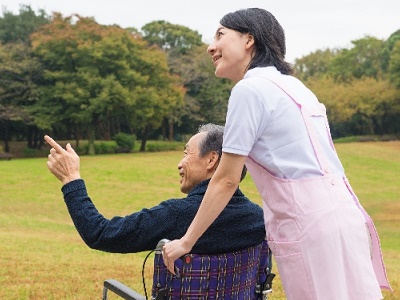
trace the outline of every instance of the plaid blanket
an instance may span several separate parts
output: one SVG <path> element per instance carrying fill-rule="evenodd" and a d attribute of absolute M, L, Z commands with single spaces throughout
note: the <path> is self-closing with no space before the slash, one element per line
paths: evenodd
<path fill-rule="evenodd" d="M 266 275 L 266 270 L 269 266 L 268 247 L 266 241 L 262 244 L 239 251 L 213 255 L 205 255 L 187 254 L 181 260 L 177 260 L 175 264 L 179 274 L 175 275 L 167 271 L 160 253 L 155 254 L 153 281 L 152 293 L 153 299 L 168 299 L 172 300 L 181 299 L 193 300 L 206 299 L 225 299 L 223 300 L 236 299 L 245 300 L 262 299 L 261 294 L 256 293 L 256 285 L 265 281 Z M 165 292 L 165 296 L 161 297 L 159 296 Z"/>

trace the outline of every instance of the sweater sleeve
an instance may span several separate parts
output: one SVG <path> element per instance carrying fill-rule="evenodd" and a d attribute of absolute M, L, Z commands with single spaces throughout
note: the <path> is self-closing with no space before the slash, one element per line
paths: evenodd
<path fill-rule="evenodd" d="M 170 201 L 165 201 L 150 209 L 145 209 L 131 214 L 124 217 L 116 216 L 110 219 L 105 218 L 102 214 L 100 214 L 88 195 L 84 181 L 80 179 L 71 182 L 63 186 L 62 190 L 69 213 L 77 230 L 85 243 L 91 248 L 107 252 L 124 253 L 131 253 L 150 250 L 155 248 L 158 241 L 164 238 L 168 238 L 169 234 L 175 228 L 175 223 L 171 221 L 176 219 L 175 215 L 176 211 L 174 205 L 170 205 Z M 164 222 L 167 218 L 170 222 Z"/>

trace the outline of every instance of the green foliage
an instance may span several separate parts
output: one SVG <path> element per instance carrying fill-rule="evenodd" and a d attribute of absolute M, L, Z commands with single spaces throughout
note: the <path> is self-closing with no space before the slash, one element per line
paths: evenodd
<path fill-rule="evenodd" d="M 95 143 L 95 153 L 98 154 L 111 154 L 116 153 L 117 147 L 114 143 L 105 142 Z"/>
<path fill-rule="evenodd" d="M 157 141 L 152 141 L 147 143 L 147 147 L 146 148 L 148 152 L 154 152 L 169 151 L 182 150 L 184 146 L 184 143 L 180 142 L 175 142 Z"/>
<path fill-rule="evenodd" d="M 114 138 L 115 141 L 119 148 L 118 152 L 130 152 L 134 149 L 134 145 L 136 140 L 136 137 L 137 136 L 128 134 L 121 132 L 117 134 L 116 134 Z"/>
<path fill-rule="evenodd" d="M 29 35 L 42 25 L 49 23 L 50 18 L 44 10 L 40 10 L 38 15 L 33 11 L 29 5 L 20 5 L 19 15 L 15 15 L 3 7 L 3 16 L 0 20 L 0 42 L 4 44 L 8 43 L 23 42 L 29 44 Z"/>
<path fill-rule="evenodd" d="M 98 141 L 94 143 L 94 147 L 95 153 L 96 155 L 107 154 L 113 154 L 117 153 L 118 147 L 114 141 Z M 85 155 L 90 154 L 90 153 L 89 149 L 90 145 L 89 143 L 85 143 L 85 144 L 76 148 L 75 150 L 78 154 L 79 155 Z"/>
<path fill-rule="evenodd" d="M 332 134 L 335 138 L 350 135 L 383 135 L 398 133 L 400 128 L 400 85 L 398 80 L 400 55 L 398 54 L 400 47 L 396 44 L 398 33 L 392 35 L 388 41 L 384 41 L 368 36 L 359 40 L 352 41 L 352 47 L 348 49 L 337 49 L 333 51 L 318 51 L 295 61 L 296 76 L 305 81 L 306 85 L 314 92 L 320 101 L 326 105 Z"/>
<path fill-rule="evenodd" d="M 374 136 L 362 136 L 364 137 L 356 136 L 349 136 L 340 138 L 334 140 L 335 143 L 351 143 L 367 141 L 371 142 L 372 141 L 377 141 L 378 139 L 378 137 Z"/>
<path fill-rule="evenodd" d="M 335 144 L 342 143 L 349 143 L 364 142 L 368 142 L 387 141 L 395 141 L 399 139 L 399 137 L 395 135 L 385 135 L 381 136 L 373 135 L 366 135 L 362 136 L 348 136 L 335 139 L 334 138 L 334 142 Z"/>
<path fill-rule="evenodd" d="M 94 19 L 75 15 L 66 17 L 56 12 L 51 18 L 41 9 L 37 14 L 28 6 L 22 5 L 19 14 L 15 15 L 4 8 L 0 23 L 0 121 L 1 125 L 0 139 L 4 140 L 6 149 L 8 140 L 26 138 L 29 144 L 39 145 L 38 139 L 43 130 L 55 132 L 55 138 L 68 139 L 89 139 L 91 153 L 95 152 L 94 139 L 108 140 L 121 131 L 137 133 L 145 150 L 148 137 L 161 134 L 163 140 L 172 141 L 180 136 L 193 133 L 200 124 L 209 122 L 224 124 L 229 95 L 233 84 L 226 80 L 215 78 L 213 65 L 199 34 L 187 27 L 163 21 L 155 21 L 145 25 L 140 32 L 134 28 L 123 28 L 98 24 Z M 296 76 L 305 82 L 326 105 L 334 136 L 376 134 L 396 134 L 400 132 L 400 34 L 397 30 L 386 41 L 368 36 L 351 42 L 350 48 L 318 50 L 295 61 Z"/>
<path fill-rule="evenodd" d="M 41 66 L 38 60 L 32 57 L 29 47 L 21 43 L 8 43 L 10 44 L 0 45 L 0 120 L 11 120 L 16 121 L 21 120 L 28 124 L 32 118 L 29 109 L 40 99 L 40 94 L 37 85 L 41 77 Z"/>
<path fill-rule="evenodd" d="M 180 84 L 184 86 L 186 92 L 185 99 L 185 103 L 180 103 L 171 109 L 164 126 L 168 125 L 168 138 L 171 142 L 176 135 L 173 131 L 175 126 L 178 130 L 180 134 L 193 133 L 195 128 L 202 123 L 211 122 L 221 124 L 225 121 L 227 102 L 232 84 L 226 80 L 222 80 L 215 77 L 214 72 L 214 67 L 210 60 L 210 56 L 206 50 L 207 46 L 201 42 L 201 36 L 195 31 L 183 26 L 171 24 L 164 21 L 156 21 L 145 25 L 142 29 L 144 33 L 144 39 L 148 41 L 151 45 L 156 45 L 163 49 L 166 53 L 168 58 L 168 65 L 170 73 L 175 74 L 179 76 Z"/>
<path fill-rule="evenodd" d="M 394 47 L 397 42 L 400 41 L 400 30 L 397 30 L 397 31 L 390 35 L 390 37 L 386 40 L 384 44 L 384 48 L 382 52 L 382 70 L 387 73 L 390 64 L 392 60 L 391 55 Z"/>
<path fill-rule="evenodd" d="M 316 77 L 323 76 L 329 72 L 332 62 L 334 58 L 339 50 L 334 50 L 326 49 L 324 50 L 318 50 L 308 55 L 301 58 L 296 59 L 294 64 L 295 76 L 302 80 L 307 80 L 311 77 Z"/>
<path fill-rule="evenodd" d="M 45 76 L 46 84 L 43 88 L 43 103 L 48 104 L 41 107 L 52 106 L 53 111 L 50 115 L 53 120 L 63 122 L 67 121 L 77 126 L 85 126 L 88 130 L 89 144 L 89 152 L 93 154 L 93 146 L 95 135 L 95 126 L 104 120 L 123 115 L 129 120 L 129 125 L 137 128 L 156 127 L 160 126 L 162 119 L 183 97 L 181 89 L 177 86 L 175 78 L 169 75 L 166 60 L 164 53 L 155 48 L 148 48 L 145 42 L 136 36 L 131 35 L 128 31 L 115 26 L 105 26 L 97 24 L 93 19 L 74 16 L 77 20 L 73 22 L 71 17 L 64 18 L 60 14 L 55 14 L 51 23 L 42 27 L 39 31 L 32 35 L 32 43 L 35 53 L 45 65 Z"/>
<path fill-rule="evenodd" d="M 142 30 L 144 34 L 144 39 L 151 45 L 156 45 L 165 51 L 173 51 L 174 53 L 178 53 L 183 54 L 193 47 L 197 46 L 202 45 L 201 36 L 197 31 L 194 31 L 184 26 L 170 23 L 166 21 L 161 20 L 159 21 L 154 21 L 147 24 L 142 27 Z"/>
<path fill-rule="evenodd" d="M 0 139 L 4 140 L 8 152 L 8 141 L 23 133 L 28 132 L 28 128 L 46 128 L 50 127 L 46 118 L 36 118 L 35 110 L 41 96 L 39 90 L 39 86 L 42 76 L 42 70 L 40 62 L 32 56 L 31 49 L 25 43 L 19 42 L 11 42 L 3 45 L 0 42 L 0 127 L 4 130 L 0 130 Z M 28 137 L 28 145 L 38 144 L 38 141 L 31 141 L 32 135 Z M 14 128 L 19 127 L 22 123 L 22 130 L 13 130 Z"/>
<path fill-rule="evenodd" d="M 185 104 L 177 113 L 180 118 L 180 133 L 188 133 L 192 134 L 200 124 L 212 122 L 218 124 L 225 124 L 225 119 L 228 100 L 233 83 L 225 79 L 216 78 L 214 72 L 214 67 L 210 62 L 210 56 L 206 51 L 206 46 L 202 45 L 193 48 L 187 54 L 170 58 L 170 68 L 180 76 L 182 83 L 186 89 Z"/>
<path fill-rule="evenodd" d="M 31 157 L 36 157 L 41 156 L 42 153 L 41 152 L 39 149 L 28 148 L 24 148 L 23 151 L 23 156 L 28 158 Z"/>
<path fill-rule="evenodd" d="M 64 18 L 56 14 L 51 24 L 44 26 L 32 36 L 32 42 L 35 53 L 44 62 L 46 84 L 43 88 L 45 97 L 42 102 L 49 104 L 57 104 L 51 116 L 56 120 L 69 120 L 75 124 L 95 124 L 100 118 L 108 113 L 115 113 L 121 110 L 128 100 L 133 100 L 130 91 L 131 85 L 141 80 L 137 73 L 132 71 L 126 63 L 125 58 L 130 55 L 128 45 L 124 44 L 128 33 L 115 27 L 107 27 L 99 25 L 89 18 L 80 18 L 76 23 L 72 23 L 70 18 Z"/>
<path fill-rule="evenodd" d="M 399 34 L 399 38 L 395 44 L 394 44 L 390 57 L 390 62 L 389 66 L 390 78 L 391 82 L 396 86 L 396 88 L 400 90 L 400 32 Z"/>
<path fill-rule="evenodd" d="M 369 77 L 378 78 L 381 72 L 382 60 L 382 53 L 384 46 L 384 41 L 376 38 L 368 36 L 362 39 L 352 41 L 353 47 L 349 49 L 342 49 L 333 59 L 328 73 L 333 76 L 336 81 L 343 82 L 348 82 L 354 79 L 359 79 L 364 76 Z"/>

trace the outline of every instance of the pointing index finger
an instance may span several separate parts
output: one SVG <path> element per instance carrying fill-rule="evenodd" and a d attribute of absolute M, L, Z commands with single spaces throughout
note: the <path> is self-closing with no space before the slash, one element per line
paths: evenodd
<path fill-rule="evenodd" d="M 63 152 L 64 149 L 56 142 L 49 136 L 47 135 L 45 135 L 44 138 L 46 142 L 58 152 L 60 153 Z"/>

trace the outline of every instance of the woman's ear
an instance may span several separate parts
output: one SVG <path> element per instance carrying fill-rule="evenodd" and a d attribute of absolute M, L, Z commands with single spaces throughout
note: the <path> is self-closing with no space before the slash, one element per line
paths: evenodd
<path fill-rule="evenodd" d="M 246 49 L 250 49 L 254 44 L 255 40 L 254 42 L 254 36 L 250 34 L 247 34 L 247 36 Z"/>

